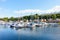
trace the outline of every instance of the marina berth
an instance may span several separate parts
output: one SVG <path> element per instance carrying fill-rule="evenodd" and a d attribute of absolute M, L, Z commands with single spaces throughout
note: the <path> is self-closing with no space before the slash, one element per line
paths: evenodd
<path fill-rule="evenodd" d="M 31 29 L 38 27 L 45 28 L 50 26 L 54 27 L 58 27 L 58 23 L 47 23 L 42 21 L 36 20 L 32 21 L 28 21 L 28 20 L 24 22 L 23 20 L 19 21 L 11 21 L 7 22 L 3 21 L 0 21 L 0 25 L 4 25 L 6 28 L 7 25 L 11 27 L 9 28 L 14 28 L 18 29 L 23 28 L 33 28 Z"/>
<path fill-rule="evenodd" d="M 39 27 L 43 27 L 49 25 L 45 22 L 25 22 L 22 21 L 14 23 L 9 27 L 21 28 L 32 28 Z"/>
<path fill-rule="evenodd" d="M 20 23 L 16 24 L 15 28 L 23 28 L 24 27 L 24 23 Z"/>
<path fill-rule="evenodd" d="M 5 22 L 1 20 L 0 19 L 0 23 L 1 25 L 5 24 Z"/>
<path fill-rule="evenodd" d="M 60 25 L 57 23 L 48 23 L 49 25 L 47 26 L 52 27 L 59 27 Z"/>

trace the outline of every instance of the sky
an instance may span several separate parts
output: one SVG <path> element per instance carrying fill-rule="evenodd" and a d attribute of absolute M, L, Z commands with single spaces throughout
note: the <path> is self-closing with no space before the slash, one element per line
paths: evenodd
<path fill-rule="evenodd" d="M 48 13 L 55 12 L 56 10 L 56 12 L 60 11 L 60 0 L 0 0 L 0 18 L 3 17 L 19 17 L 29 15 L 38 13 L 39 14 Z"/>

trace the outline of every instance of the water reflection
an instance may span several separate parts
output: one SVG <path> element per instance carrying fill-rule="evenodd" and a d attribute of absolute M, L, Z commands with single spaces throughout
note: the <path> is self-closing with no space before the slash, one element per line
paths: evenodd
<path fill-rule="evenodd" d="M 40 29 L 39 31 L 38 27 L 36 30 L 31 30 L 33 31 L 27 30 L 29 31 L 25 30 L 21 30 L 23 29 L 17 31 L 19 35 L 19 39 L 22 40 L 52 40 L 52 38 L 50 37 L 46 37 L 48 36 L 44 35 L 44 33 L 43 29 Z"/>
<path fill-rule="evenodd" d="M 16 31 L 8 28 L 4 29 L 0 29 L 0 40 L 17 40 L 18 39 L 18 35 L 17 35 Z"/>
<path fill-rule="evenodd" d="M 0 25 L 0 40 L 60 40 L 60 27 L 52 27 L 51 25 L 49 26 L 48 24 L 48 27 L 40 28 L 42 27 L 37 27 L 33 29 L 27 28 L 18 29 L 18 30 L 7 27 L 9 26 Z"/>

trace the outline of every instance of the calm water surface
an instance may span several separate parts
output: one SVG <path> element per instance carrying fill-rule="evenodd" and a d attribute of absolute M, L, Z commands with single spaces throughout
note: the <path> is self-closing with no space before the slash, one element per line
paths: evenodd
<path fill-rule="evenodd" d="M 3 25 L 4 26 L 0 25 L 0 40 L 60 40 L 60 27 L 51 27 L 43 28 L 39 28 L 39 27 L 32 30 L 28 28 L 19 29 L 19 30 L 12 29 L 7 26 L 6 27 Z"/>

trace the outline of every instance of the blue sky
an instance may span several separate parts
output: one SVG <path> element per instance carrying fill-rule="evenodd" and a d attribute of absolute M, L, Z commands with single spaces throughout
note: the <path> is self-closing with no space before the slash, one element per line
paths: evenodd
<path fill-rule="evenodd" d="M 60 7 L 60 0 L 0 0 L 0 14 L 1 16 L 0 17 L 11 17 L 12 15 L 13 17 L 24 16 L 24 15 L 29 15 L 31 12 L 34 11 L 34 14 L 36 12 L 36 13 L 39 12 L 40 13 L 40 11 L 45 10 L 44 12 L 48 10 L 49 11 L 53 10 L 54 8 L 56 8 L 56 10 L 55 10 L 56 11 L 56 10 L 59 10 Z M 29 14 L 28 12 L 30 12 Z M 36 11 L 38 11 L 36 12 Z M 21 11 L 22 11 L 22 12 Z M 27 11 L 28 11 L 28 12 Z M 22 13 L 23 12 L 23 13 Z"/>

